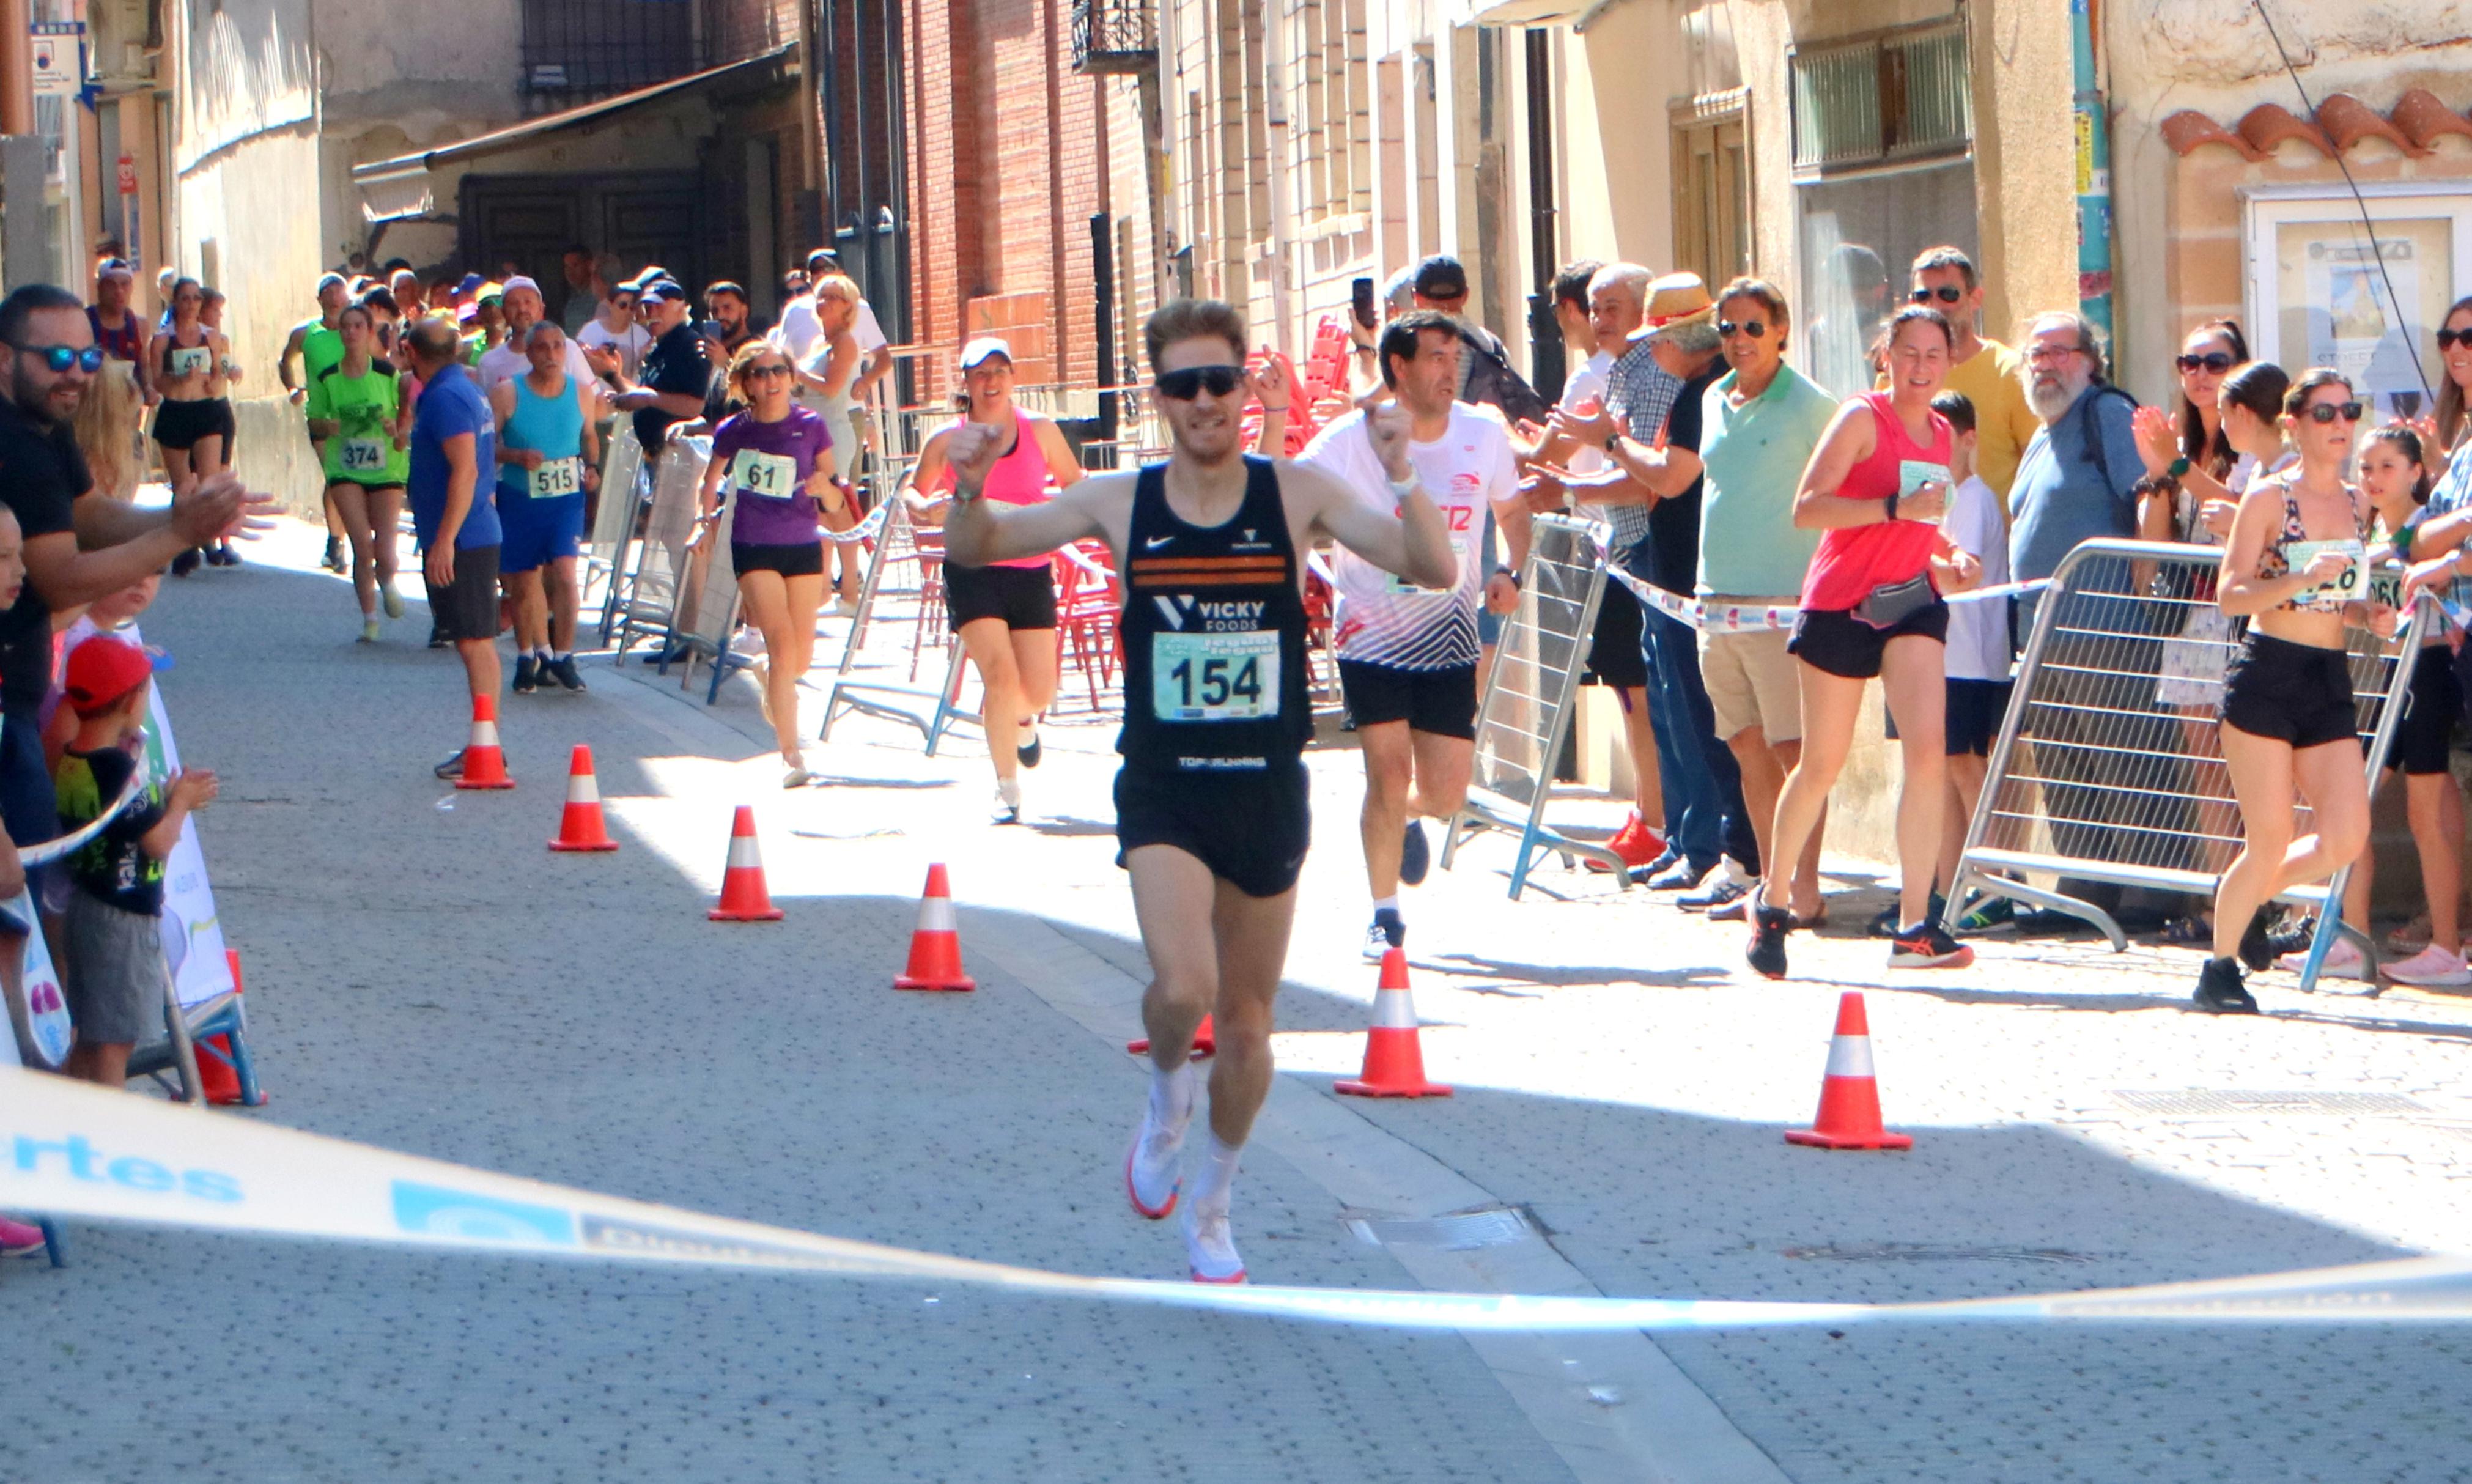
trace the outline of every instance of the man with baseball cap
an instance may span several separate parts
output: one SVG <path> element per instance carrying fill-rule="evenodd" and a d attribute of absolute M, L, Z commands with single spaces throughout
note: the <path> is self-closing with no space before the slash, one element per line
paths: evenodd
<path fill-rule="evenodd" d="M 1467 348 L 1462 357 L 1458 399 L 1497 409 L 1513 425 L 1520 421 L 1542 421 L 1551 409 L 1513 366 L 1500 338 L 1466 316 L 1469 289 L 1464 268 L 1455 256 L 1435 253 L 1417 264 L 1409 284 L 1416 307 L 1438 310 L 1452 317 Z"/>
<path fill-rule="evenodd" d="M 531 327 L 545 318 L 545 300 L 536 280 L 519 275 L 506 281 L 501 296 L 506 327 L 506 339 L 482 355 L 478 367 L 479 387 L 485 396 L 506 382 L 527 373 L 531 368 L 524 347 Z M 571 339 L 565 342 L 561 369 L 581 385 L 598 386 L 595 373 L 580 347 Z"/>
<path fill-rule="evenodd" d="M 124 258 L 110 257 L 98 264 L 92 303 L 85 310 L 94 343 L 111 359 L 131 364 L 145 403 L 151 407 L 158 401 L 145 353 L 149 335 L 131 305 L 135 271 Z"/>
<path fill-rule="evenodd" d="M 701 416 L 713 371 L 692 326 L 687 293 L 673 277 L 652 275 L 657 270 L 649 269 L 635 280 L 654 343 L 644 355 L 640 380 L 618 375 L 615 407 L 631 415 L 639 443 L 648 460 L 658 452 L 671 426 Z"/>

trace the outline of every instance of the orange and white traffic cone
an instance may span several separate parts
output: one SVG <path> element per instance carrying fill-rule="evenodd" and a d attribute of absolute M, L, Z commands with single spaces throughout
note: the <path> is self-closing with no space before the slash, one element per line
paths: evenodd
<path fill-rule="evenodd" d="M 547 843 L 552 851 L 615 851 L 619 845 L 607 835 L 590 748 L 580 743 L 573 750 L 568 791 L 559 836 Z"/>
<path fill-rule="evenodd" d="M 719 903 L 708 912 L 708 920 L 719 922 L 767 922 L 782 920 L 783 914 L 770 899 L 758 848 L 751 807 L 740 804 L 736 810 Z"/>
<path fill-rule="evenodd" d="M 484 694 L 473 697 L 473 718 L 470 741 L 464 754 L 462 775 L 456 780 L 457 789 L 512 789 L 515 785 L 505 765 L 496 726 L 495 696 Z"/>
<path fill-rule="evenodd" d="M 1832 1149 L 1909 1149 L 1913 1143 L 1912 1137 L 1887 1132 L 1884 1127 L 1870 1050 L 1865 1001 L 1860 991 L 1842 993 L 1814 1128 L 1787 1131 L 1783 1137 L 1789 1143 Z"/>
<path fill-rule="evenodd" d="M 201 1093 L 208 1104 L 226 1106 L 242 1105 L 246 1100 L 236 1068 L 230 1059 L 231 1051 L 228 1035 L 218 1034 L 202 1040 L 196 1045 Z M 236 996 L 243 992 L 243 984 L 239 955 L 236 950 L 226 948 L 226 958 Z M 209 1046 L 221 1054 L 209 1054 Z"/>
<path fill-rule="evenodd" d="M 975 991 L 975 982 L 963 970 L 946 867 L 939 863 L 930 865 L 905 970 L 893 982 L 897 990 L 966 992 Z"/>
<path fill-rule="evenodd" d="M 1333 1090 L 1351 1095 L 1407 1098 L 1452 1095 L 1452 1088 L 1425 1080 L 1417 1018 L 1414 1010 L 1404 948 L 1387 948 L 1381 964 L 1372 1025 L 1368 1029 L 1363 1069 L 1358 1079 L 1336 1082 Z"/>
<path fill-rule="evenodd" d="M 1215 1030 L 1212 1017 L 1206 1013 L 1197 1027 L 1189 1052 L 1191 1059 L 1207 1058 L 1215 1053 Z M 1127 1048 L 1129 1054 L 1148 1055 L 1152 1045 L 1151 1039 L 1144 1038 L 1129 1042 Z"/>

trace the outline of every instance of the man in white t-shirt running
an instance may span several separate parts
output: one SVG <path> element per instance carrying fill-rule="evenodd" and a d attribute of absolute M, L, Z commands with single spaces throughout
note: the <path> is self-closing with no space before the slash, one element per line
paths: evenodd
<path fill-rule="evenodd" d="M 1385 386 L 1413 420 L 1409 456 L 1422 487 L 1444 515 L 1458 566 L 1457 582 L 1448 589 L 1420 588 L 1341 549 L 1332 562 L 1337 596 L 1334 632 L 1343 690 L 1365 757 L 1367 783 L 1360 828 L 1374 911 L 1365 948 L 1369 961 L 1405 943 L 1398 886 L 1423 880 L 1431 856 L 1417 816 L 1450 820 L 1463 803 L 1472 769 L 1480 601 L 1499 614 L 1514 607 L 1531 534 L 1509 433 L 1497 415 L 1456 401 L 1462 342 L 1457 323 L 1439 311 L 1416 309 L 1387 324 L 1376 348 Z M 1303 451 L 1300 459 L 1338 476 L 1367 504 L 1386 513 L 1395 511 L 1403 492 L 1390 482 L 1370 443 L 1362 408 L 1331 421 Z M 1509 565 L 1489 574 L 1483 569 L 1485 522 L 1490 507 L 1509 550 Z"/>

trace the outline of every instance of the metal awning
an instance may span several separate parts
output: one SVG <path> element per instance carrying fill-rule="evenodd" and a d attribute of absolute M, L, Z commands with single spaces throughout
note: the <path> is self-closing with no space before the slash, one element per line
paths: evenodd
<path fill-rule="evenodd" d="M 427 150 L 353 166 L 350 178 L 362 193 L 365 217 L 372 224 L 424 217 L 435 212 L 434 172 L 452 164 L 530 145 L 549 134 L 596 125 L 630 110 L 729 79 L 779 65 L 797 50 L 794 41 L 760 54 Z"/>

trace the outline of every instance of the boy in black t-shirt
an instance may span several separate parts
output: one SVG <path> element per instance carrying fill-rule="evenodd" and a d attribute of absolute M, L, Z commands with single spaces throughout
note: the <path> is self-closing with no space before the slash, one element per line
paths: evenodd
<path fill-rule="evenodd" d="M 190 768 L 162 784 L 145 783 L 139 798 L 67 859 L 73 889 L 65 916 L 63 983 L 78 1039 L 65 1068 L 69 1074 L 110 1087 L 124 1086 L 129 1053 L 164 1012 L 168 971 L 159 932 L 166 861 L 187 816 L 215 799 L 219 784 L 211 772 Z M 73 831 L 101 817 L 143 768 L 137 755 L 148 709 L 152 665 L 144 651 L 119 638 L 97 634 L 81 642 L 68 658 L 64 693 L 80 723 L 54 774 L 63 827 Z"/>

